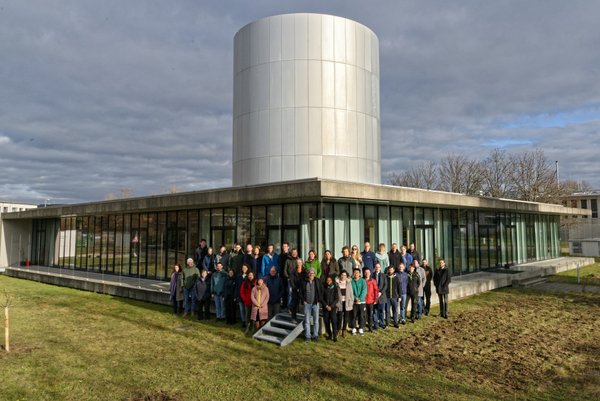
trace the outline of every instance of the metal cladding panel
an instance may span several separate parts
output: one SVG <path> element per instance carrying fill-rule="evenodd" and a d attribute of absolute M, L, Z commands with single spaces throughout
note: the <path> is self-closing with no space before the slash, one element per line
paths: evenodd
<path fill-rule="evenodd" d="M 375 184 L 381 183 L 380 168 L 379 50 L 377 37 L 370 29 L 354 21 L 339 17 L 317 14 L 287 14 L 269 17 L 251 23 L 239 30 L 234 39 L 233 186 L 240 186 L 309 178 L 325 178 Z"/>

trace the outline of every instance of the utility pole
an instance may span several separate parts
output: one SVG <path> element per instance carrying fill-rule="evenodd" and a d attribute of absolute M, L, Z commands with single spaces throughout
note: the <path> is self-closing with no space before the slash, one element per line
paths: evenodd
<path fill-rule="evenodd" d="M 555 173 L 556 177 L 557 187 L 560 188 L 559 171 L 559 162 L 557 161 L 555 161 Z"/>

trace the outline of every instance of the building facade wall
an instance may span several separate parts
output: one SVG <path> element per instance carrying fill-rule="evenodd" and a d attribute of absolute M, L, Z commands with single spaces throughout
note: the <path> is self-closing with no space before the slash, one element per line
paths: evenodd
<path fill-rule="evenodd" d="M 235 35 L 234 44 L 233 165 L 233 186 L 241 186 L 314 177 L 378 184 L 381 180 L 380 151 L 379 60 L 379 46 L 377 37 L 370 29 L 354 21 L 335 16 L 315 14 L 290 14 L 268 17 L 246 25 Z"/>
<path fill-rule="evenodd" d="M 19 212 L 35 208 L 38 206 L 30 204 L 4 201 L 0 201 L 0 267 L 5 267 L 21 263 L 29 259 L 29 252 L 31 247 L 30 238 L 30 222 L 20 222 L 8 221 L 5 223 L 3 217 L 8 213 Z"/>

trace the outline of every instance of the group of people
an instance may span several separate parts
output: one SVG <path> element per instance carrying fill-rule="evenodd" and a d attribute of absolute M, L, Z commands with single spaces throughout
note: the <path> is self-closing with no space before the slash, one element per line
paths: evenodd
<path fill-rule="evenodd" d="M 395 242 L 387 253 L 385 244 L 379 244 L 378 251 L 373 253 L 369 242 L 365 242 L 361 253 L 357 246 L 343 246 L 340 258 L 336 260 L 328 249 L 320 261 L 314 250 L 310 250 L 306 259 L 301 259 L 297 249 L 284 242 L 278 255 L 273 244 L 269 244 L 263 254 L 259 245 L 247 244 L 245 252 L 239 243 L 229 253 L 223 245 L 217 254 L 202 239 L 193 258 L 188 258 L 184 267 L 177 264 L 173 267 L 170 285 L 170 297 L 175 315 L 183 312 L 183 317 L 194 316 L 199 320 L 209 319 L 210 305 L 214 303 L 217 320 L 233 325 L 239 320 L 246 333 L 260 329 L 265 323 L 283 309 L 288 309 L 297 323 L 299 312 L 304 314 L 304 332 L 306 341 L 318 341 L 321 318 L 328 339 L 334 341 L 348 333 L 364 335 L 365 330 L 372 331 L 406 324 L 408 318 L 412 322 L 430 314 L 432 281 L 439 299 L 440 317 L 448 319 L 448 296 L 451 277 L 444 259 L 439 259 L 439 266 L 433 269 L 426 259 L 421 257 L 412 242 L 407 249 L 403 244 L 399 249 Z M 410 317 L 406 314 L 410 303 Z"/>

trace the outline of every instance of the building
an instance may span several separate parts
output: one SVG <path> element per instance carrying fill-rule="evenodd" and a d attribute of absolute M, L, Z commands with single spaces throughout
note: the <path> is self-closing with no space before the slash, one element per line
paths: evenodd
<path fill-rule="evenodd" d="M 293 14 L 265 18 L 245 26 L 235 36 L 233 152 L 233 187 L 202 191 L 51 207 L 9 214 L 6 238 L 28 237 L 28 256 L 37 265 L 167 280 L 172 265 L 192 255 L 201 237 L 214 246 L 251 242 L 264 246 L 288 241 L 305 257 L 309 249 L 315 249 L 320 257 L 329 248 L 337 258 L 343 245 L 370 243 L 415 243 L 422 256 L 432 261 L 445 257 L 453 275 L 465 274 L 502 265 L 554 258 L 560 255 L 559 216 L 585 214 L 589 212 L 562 206 L 380 185 L 379 71 L 378 40 L 373 32 L 357 22 L 338 17 L 314 14 Z"/>
<path fill-rule="evenodd" d="M 25 239 L 29 240 L 29 235 L 19 238 L 11 236 L 10 240 L 4 240 L 3 217 L 8 213 L 20 212 L 38 207 L 32 204 L 5 200 L 0 200 L 0 267 L 4 267 L 10 265 L 9 261 L 25 261 L 25 255 L 29 255 L 30 242 L 25 242 Z"/>
<path fill-rule="evenodd" d="M 561 239 L 565 240 L 578 239 L 600 238 L 600 219 L 598 215 L 598 205 L 600 202 L 600 189 L 594 191 L 580 192 L 569 195 L 562 198 L 562 204 L 568 207 L 589 210 L 592 214 L 582 214 L 567 215 L 563 216 L 562 221 Z"/>

